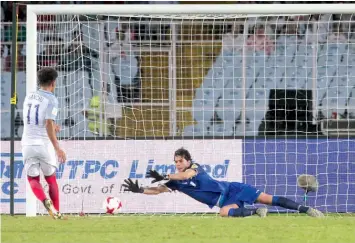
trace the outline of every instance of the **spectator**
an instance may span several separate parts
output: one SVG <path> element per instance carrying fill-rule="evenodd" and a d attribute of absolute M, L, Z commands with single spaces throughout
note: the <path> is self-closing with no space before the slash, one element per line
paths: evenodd
<path fill-rule="evenodd" d="M 313 20 L 318 21 L 317 25 L 316 26 L 317 29 L 313 31 L 315 32 L 317 36 L 317 40 L 319 43 L 323 43 L 327 41 L 327 36 L 330 30 L 330 21 L 332 21 L 332 15 L 330 14 L 321 14 L 323 15 L 316 14 L 318 15 L 313 15 Z"/>
<path fill-rule="evenodd" d="M 242 50 L 243 49 L 244 39 L 245 39 L 243 33 L 243 25 L 236 25 L 238 26 L 233 26 L 231 31 L 223 35 L 222 38 L 223 50 L 227 52 L 237 52 Z"/>
<path fill-rule="evenodd" d="M 287 22 L 283 27 L 280 35 L 277 39 L 277 44 L 281 46 L 287 47 L 289 45 L 296 45 L 299 39 L 298 36 L 297 28 L 297 24 L 293 22 Z"/>
<path fill-rule="evenodd" d="M 7 63 L 6 65 L 6 59 L 9 54 L 9 51 L 7 46 L 5 45 L 1 45 L 1 71 L 5 71 Z"/>
<path fill-rule="evenodd" d="M 45 48 L 43 52 L 37 56 L 37 62 L 38 66 L 58 66 L 59 62 L 59 54 L 58 56 L 59 51 L 63 46 L 57 43 L 54 43 L 52 42 L 56 40 L 54 38 L 53 41 L 49 41 L 46 43 Z"/>
<path fill-rule="evenodd" d="M 24 55 L 22 55 L 23 48 L 23 44 L 19 44 L 17 48 L 17 71 L 25 71 L 26 60 L 26 56 Z M 11 72 L 12 58 L 11 54 L 6 56 L 4 61 L 5 61 L 3 68 L 4 71 Z"/>
<path fill-rule="evenodd" d="M 12 14 L 13 2 L 11 1 L 2 1 L 1 5 L 3 9 L 4 13 L 2 21 L 7 22 L 12 22 Z M 19 7 L 18 16 L 18 20 L 20 21 L 24 21 L 26 20 L 26 16 L 25 7 Z"/>
<path fill-rule="evenodd" d="M 116 38 L 115 42 L 109 48 L 109 57 L 111 65 L 111 70 L 114 76 L 115 86 L 116 84 L 117 98 L 118 102 L 124 102 L 136 97 L 137 93 L 136 86 L 139 82 L 138 78 L 139 76 L 139 63 L 135 53 L 132 49 L 132 46 L 130 42 L 131 38 L 131 33 L 129 28 L 123 27 L 120 31 L 117 27 L 116 34 Z"/>
<path fill-rule="evenodd" d="M 1 4 L 1 16 L 0 16 L 1 18 L 1 22 L 4 22 L 5 20 L 5 12 L 3 7 Z"/>
<path fill-rule="evenodd" d="M 99 96 L 93 96 L 90 101 L 90 109 L 83 111 L 85 117 L 89 120 L 88 127 L 88 129 L 94 134 L 99 136 L 100 132 L 105 136 L 109 135 L 113 135 L 112 130 L 113 124 L 111 124 L 109 118 L 107 121 L 103 121 L 100 119 L 106 119 L 103 117 L 101 117 L 102 113 L 100 110 L 103 110 L 103 107 L 101 107 L 101 103 L 100 98 Z"/>
<path fill-rule="evenodd" d="M 328 39 L 328 43 L 345 43 L 348 41 L 343 33 L 341 33 L 342 28 L 341 27 L 341 23 L 334 23 L 333 25 L 332 32 L 329 34 Z"/>
<path fill-rule="evenodd" d="M 99 53 L 95 50 L 87 46 L 83 40 L 83 33 L 78 31 L 74 31 L 72 35 L 74 39 L 72 40 L 80 43 L 74 43 L 69 46 L 65 51 L 66 55 L 61 55 L 61 65 L 62 69 L 67 70 L 74 70 L 72 71 L 81 70 L 88 72 L 88 78 L 89 85 L 91 89 L 92 95 L 94 91 L 93 82 L 93 72 L 96 60 L 99 58 Z"/>
<path fill-rule="evenodd" d="M 274 51 L 274 44 L 265 34 L 265 28 L 259 27 L 256 31 L 256 33 L 250 36 L 247 41 L 248 50 L 257 51 L 265 51 L 266 54 L 269 55 Z"/>

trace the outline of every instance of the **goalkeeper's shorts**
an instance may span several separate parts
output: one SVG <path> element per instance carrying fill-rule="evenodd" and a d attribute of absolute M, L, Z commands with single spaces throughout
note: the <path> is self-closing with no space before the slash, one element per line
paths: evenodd
<path fill-rule="evenodd" d="M 219 207 L 221 208 L 225 206 L 233 204 L 237 204 L 240 208 L 244 207 L 244 203 L 251 204 L 255 203 L 255 202 L 259 196 L 262 192 L 259 190 L 247 184 L 235 182 L 231 182 L 229 186 L 229 188 L 228 192 L 224 195 L 222 195 L 219 201 Z"/>

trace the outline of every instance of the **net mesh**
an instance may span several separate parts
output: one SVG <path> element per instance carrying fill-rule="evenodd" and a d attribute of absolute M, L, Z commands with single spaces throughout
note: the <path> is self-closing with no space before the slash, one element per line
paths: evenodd
<path fill-rule="evenodd" d="M 88 186 L 101 183 L 99 190 L 106 186 L 114 185 L 108 194 L 120 197 L 125 203 L 124 212 L 143 213 L 148 212 L 171 213 L 212 212 L 179 193 L 150 197 L 133 195 L 119 191 L 124 176 L 141 179 L 141 183 L 147 185 L 150 180 L 137 176 L 140 167 L 142 175 L 150 165 L 169 164 L 174 150 L 183 145 L 188 147 L 206 167 L 214 178 L 248 183 L 270 194 L 285 196 L 297 201 L 303 201 L 303 190 L 297 186 L 297 177 L 302 174 L 315 175 L 319 182 L 318 191 L 309 193 L 306 203 L 328 212 L 355 212 L 355 206 L 355 168 L 351 160 L 355 143 L 353 136 L 355 109 L 354 89 L 354 28 L 353 15 L 323 15 L 266 16 L 148 16 L 62 15 L 38 17 L 38 67 L 53 66 L 59 71 L 56 93 L 59 101 L 60 110 L 58 122 L 62 127 L 59 137 L 68 141 L 69 165 L 62 166 L 63 178 L 61 182 L 63 212 L 77 212 L 83 205 L 95 213 L 103 211 L 99 208 L 106 193 L 88 193 Z M 106 165 L 119 175 L 112 180 L 106 176 L 111 170 L 102 172 Z M 160 167 L 161 172 L 171 172 L 167 165 Z M 161 143 L 163 138 L 169 138 L 168 143 Z M 102 140 L 109 140 L 100 147 Z M 167 198 L 174 197 L 175 202 Z"/>

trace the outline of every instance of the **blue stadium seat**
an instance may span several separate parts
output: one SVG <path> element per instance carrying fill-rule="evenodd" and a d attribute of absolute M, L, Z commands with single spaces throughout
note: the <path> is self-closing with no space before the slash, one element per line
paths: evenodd
<path fill-rule="evenodd" d="M 17 109 L 21 109 L 23 108 L 23 104 L 26 94 L 26 73 L 24 72 L 18 72 L 16 78 L 17 76 L 17 88 L 18 102 Z"/>
<path fill-rule="evenodd" d="M 261 88 L 259 89 L 250 89 L 247 94 L 246 103 L 246 108 L 248 109 L 252 109 L 260 107 L 266 107 L 267 102 L 268 104 L 269 92 L 271 90 Z"/>
<path fill-rule="evenodd" d="M 11 116 L 10 111 L 8 112 L 1 112 L 1 138 L 6 138 L 10 137 L 10 130 L 11 132 L 10 126 Z"/>
<path fill-rule="evenodd" d="M 245 135 L 248 136 L 254 136 L 258 135 L 259 126 L 264 118 L 266 111 L 266 109 L 260 108 L 253 110 L 246 110 L 245 114 L 246 116 L 247 123 L 245 127 Z"/>
<path fill-rule="evenodd" d="M 199 122 L 198 124 L 192 125 L 185 127 L 182 135 L 185 136 L 203 136 L 210 132 L 210 128 L 211 126 L 206 122 Z"/>
<path fill-rule="evenodd" d="M 351 91 L 348 87 L 340 86 L 336 86 L 338 87 L 331 87 L 327 89 L 326 95 L 321 104 L 322 104 L 322 109 L 324 116 L 329 117 L 331 117 L 332 113 L 332 112 L 336 112 L 340 114 L 344 114 L 346 107 L 347 102 Z"/>
<path fill-rule="evenodd" d="M 1 110 L 3 111 L 5 110 L 10 111 L 11 105 L 10 106 L 11 90 L 11 73 L 9 72 L 3 72 L 0 77 L 1 79 Z"/>
<path fill-rule="evenodd" d="M 207 134 L 215 136 L 232 136 L 233 134 L 233 126 L 230 125 L 233 123 L 224 123 L 220 124 L 217 124 L 213 125 L 211 131 L 210 130 Z"/>
<path fill-rule="evenodd" d="M 214 113 L 214 109 L 212 108 L 202 108 L 198 110 L 193 109 L 192 114 L 193 114 L 193 118 L 197 121 L 210 121 L 213 117 Z"/>
<path fill-rule="evenodd" d="M 192 133 L 201 135 L 205 134 L 231 135 L 235 126 L 235 122 L 239 117 L 243 102 L 242 81 L 243 83 L 242 61 L 246 60 L 246 82 L 245 101 L 249 123 L 245 134 L 255 134 L 258 127 L 266 110 L 270 89 L 277 88 L 300 89 L 312 89 L 314 74 L 313 66 L 315 50 L 317 57 L 317 91 L 316 95 L 318 103 L 322 105 L 321 110 L 329 117 L 334 110 L 343 114 L 346 104 L 350 114 L 355 114 L 355 50 L 350 44 L 334 43 L 329 43 L 317 46 L 316 51 L 311 44 L 304 43 L 296 44 L 296 36 L 281 36 L 276 40 L 275 51 L 270 56 L 261 51 L 246 51 L 247 56 L 243 59 L 242 52 L 227 51 L 221 52 L 208 72 L 200 88 L 196 89 L 192 110 L 193 117 L 199 123 L 185 128 L 184 134 Z M 60 72 L 56 92 L 62 110 L 58 115 L 59 121 L 64 121 L 68 115 L 68 107 L 77 124 L 75 127 L 63 129 L 61 135 L 71 134 L 75 136 L 81 135 L 93 136 L 86 131 L 87 123 L 80 112 L 88 106 L 94 91 L 100 90 L 101 82 L 100 72 L 97 60 L 95 60 L 91 79 L 86 71 L 81 70 L 66 72 Z M 3 126 L 7 127 L 9 123 L 9 115 L 5 112 L 10 110 L 10 101 L 11 76 L 10 72 L 3 72 L 1 76 L 1 110 Z M 98 50 L 99 36 L 98 23 L 84 23 L 81 27 L 85 44 L 91 48 Z M 25 72 L 18 72 L 17 77 L 18 104 L 17 109 L 21 110 L 26 91 L 26 81 Z M 118 21 L 114 21 L 109 25 L 110 40 L 114 39 L 114 30 L 118 25 Z M 67 29 L 62 29 L 59 33 L 68 33 L 61 36 L 64 42 L 70 42 L 72 38 Z M 215 112 L 222 121 L 213 125 L 209 124 Z M 109 71 L 109 84 L 115 86 L 113 73 Z M 116 89 L 112 88 L 110 97 L 117 97 Z M 2 130 L 0 135 L 6 135 L 9 130 Z M 47 33 L 39 33 L 39 38 L 43 38 Z"/>
<path fill-rule="evenodd" d="M 352 88 L 347 106 L 348 112 L 350 117 L 354 119 L 355 119 L 355 87 L 353 88 Z"/>

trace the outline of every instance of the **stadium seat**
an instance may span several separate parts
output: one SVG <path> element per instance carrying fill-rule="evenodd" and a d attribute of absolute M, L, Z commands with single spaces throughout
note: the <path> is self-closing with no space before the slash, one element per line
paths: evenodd
<path fill-rule="evenodd" d="M 183 136 L 202 136 L 208 134 L 210 130 L 210 126 L 208 122 L 200 122 L 197 124 L 188 126 L 184 128 Z"/>
<path fill-rule="evenodd" d="M 223 123 L 221 124 L 217 124 L 213 125 L 211 131 L 209 131 L 209 135 L 216 136 L 232 136 L 233 134 L 233 130 L 232 126 L 229 125 L 232 123 Z"/>
<path fill-rule="evenodd" d="M 17 90 L 18 102 L 17 109 L 21 109 L 23 108 L 23 104 L 26 94 L 26 73 L 24 72 L 18 72 L 16 76 L 17 78 Z"/>
<path fill-rule="evenodd" d="M 351 90 L 349 99 L 347 107 L 348 112 L 350 117 L 354 119 L 355 117 L 355 88 L 351 88 L 353 89 Z"/>
<path fill-rule="evenodd" d="M 1 112 L 1 138 L 9 138 L 10 136 L 10 127 L 11 117 L 10 112 Z"/>
<path fill-rule="evenodd" d="M 253 109 L 257 107 L 266 107 L 267 103 L 268 103 L 269 93 L 270 90 L 266 90 L 261 88 L 259 89 L 250 89 L 247 94 L 246 103 L 246 108 L 249 109 Z"/>
<path fill-rule="evenodd" d="M 11 93 L 11 73 L 9 72 L 3 72 L 1 75 L 1 110 L 4 111 L 10 111 L 11 107 L 10 103 Z"/>
<path fill-rule="evenodd" d="M 210 121 L 213 117 L 214 113 L 214 109 L 212 108 L 202 108 L 199 110 L 194 110 L 192 111 L 194 120 L 197 121 Z"/>
<path fill-rule="evenodd" d="M 324 115 L 329 118 L 331 117 L 333 112 L 336 112 L 340 114 L 344 114 L 345 112 L 347 101 L 349 96 L 350 90 L 348 87 L 339 86 L 337 87 L 331 87 L 327 89 L 326 95 L 321 104 L 322 106 L 322 110 Z"/>
<path fill-rule="evenodd" d="M 254 136 L 258 135 L 259 127 L 265 116 L 266 110 L 266 108 L 258 108 L 254 110 L 246 110 L 246 118 L 247 122 L 245 132 L 247 136 Z"/>
<path fill-rule="evenodd" d="M 192 114 L 198 124 L 185 127 L 184 134 L 203 135 L 203 134 L 228 135 L 233 134 L 235 122 L 239 117 L 243 102 L 242 84 L 243 80 L 243 61 L 246 61 L 245 100 L 248 122 L 246 134 L 255 135 L 266 110 L 270 89 L 278 88 L 299 89 L 313 89 L 314 71 L 312 67 L 315 57 L 317 61 L 317 91 L 316 96 L 323 112 L 329 117 L 334 110 L 340 113 L 344 113 L 346 104 L 350 114 L 355 114 L 355 52 L 351 45 L 346 43 L 330 43 L 319 45 L 315 51 L 311 44 L 303 43 L 297 44 L 296 40 L 302 41 L 294 36 L 279 36 L 276 41 L 274 54 L 267 55 L 262 51 L 246 51 L 247 56 L 243 57 L 242 52 L 230 51 L 222 51 L 212 65 L 199 88 L 195 89 L 195 95 L 192 105 Z M 59 121 L 64 122 L 70 112 L 76 123 L 75 127 L 62 129 L 61 136 L 76 136 L 80 135 L 93 136 L 93 134 L 87 131 L 87 123 L 81 112 L 88 106 L 94 91 L 99 91 L 101 86 L 101 77 L 99 67 L 89 67 L 92 71 L 90 80 L 88 71 L 80 70 L 65 72 L 60 70 L 55 93 L 58 98 L 59 104 L 63 112 L 58 114 Z M 1 79 L 1 119 L 5 128 L 9 125 L 9 116 L 6 112 L 10 110 L 11 82 L 11 72 L 2 72 Z M 83 34 L 83 41 L 88 47 L 99 50 L 99 29 L 97 23 L 82 23 L 81 30 Z M 26 91 L 26 79 L 25 72 L 18 72 L 17 79 L 18 104 L 17 109 L 21 110 Z M 109 28 L 109 40 L 115 39 L 115 29 L 118 25 L 117 21 L 113 21 Z M 221 119 L 220 123 L 209 124 L 215 113 Z M 131 68 L 121 67 L 128 77 L 134 76 Z M 62 36 L 64 42 L 69 42 L 73 39 L 69 33 Z M 109 68 L 109 83 L 115 86 L 113 74 Z M 117 97 L 116 90 L 111 88 L 111 96 Z M 1 135 L 7 135 L 9 130 L 2 128 Z M 68 33 L 67 29 L 61 29 L 59 33 Z M 45 31 L 38 36 L 41 37 L 45 36 Z M 316 50 L 318 56 L 313 56 Z M 93 65 L 98 65 L 97 59 Z"/>

